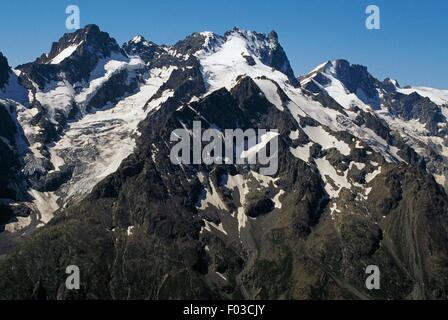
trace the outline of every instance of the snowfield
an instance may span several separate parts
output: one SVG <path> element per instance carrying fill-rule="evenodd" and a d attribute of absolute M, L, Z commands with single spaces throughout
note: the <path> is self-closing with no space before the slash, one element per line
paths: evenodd
<path fill-rule="evenodd" d="M 241 33 L 234 32 L 228 36 L 227 40 L 218 47 L 213 49 L 205 48 L 196 54 L 203 68 L 203 73 L 209 88 L 209 93 L 224 87 L 230 90 L 237 82 L 238 75 L 246 75 L 252 77 L 253 79 L 264 76 L 267 76 L 278 83 L 285 83 L 288 79 L 286 75 L 268 66 L 264 65 L 256 55 L 255 52 L 262 44 L 258 43 L 252 43 L 243 37 Z M 245 56 L 251 56 L 254 60 L 256 65 L 250 66 L 247 62 Z M 250 32 L 247 33 L 250 37 Z"/>
<path fill-rule="evenodd" d="M 71 56 L 77 49 L 82 43 L 82 41 L 78 44 L 74 44 L 64 49 L 56 56 L 50 61 L 50 64 L 59 64 L 67 58 Z"/>
<path fill-rule="evenodd" d="M 48 223 L 58 209 L 73 201 L 78 201 L 88 194 L 96 184 L 110 174 L 116 171 L 123 160 L 133 152 L 135 145 L 135 137 L 140 134 L 137 129 L 138 123 L 142 121 L 150 111 L 157 107 L 169 97 L 170 93 L 164 93 L 161 98 L 154 101 L 145 108 L 147 102 L 168 79 L 175 67 L 152 69 L 136 93 L 121 100 L 115 105 L 110 105 L 93 113 L 86 113 L 79 119 L 73 122 L 69 122 L 61 138 L 55 143 L 47 145 L 51 163 L 55 168 L 52 172 L 60 171 L 64 165 L 73 165 L 74 169 L 72 178 L 55 192 L 39 192 L 33 189 L 29 189 L 30 196 L 34 199 L 30 205 L 37 213 L 36 219 L 38 228 Z M 33 165 L 39 166 L 37 160 L 46 158 L 41 153 L 42 144 L 35 141 L 37 135 L 42 129 L 31 121 L 38 112 L 36 108 L 28 108 L 15 102 L 17 120 L 23 129 L 24 137 L 18 135 L 19 151 Z M 37 98 L 50 110 L 66 110 L 66 106 L 76 97 L 69 83 L 64 83 L 43 95 L 38 93 Z M 30 225 L 32 219 L 21 218 L 7 226 L 9 231 L 15 232 Z M 103 77 L 108 77 L 109 72 L 115 72 L 118 65 L 122 67 L 126 65 L 113 63 L 114 67 L 109 69 Z"/>
<path fill-rule="evenodd" d="M 120 101 L 117 105 L 86 115 L 77 122 L 70 123 L 65 133 L 59 141 L 48 149 L 52 155 L 53 166 L 58 167 L 63 163 L 72 163 L 75 167 L 74 175 L 70 182 L 61 188 L 66 202 L 70 199 L 78 199 L 90 192 L 93 187 L 104 178 L 117 170 L 122 160 L 131 154 L 135 146 L 135 135 L 138 135 L 137 126 L 155 106 L 144 109 L 146 103 L 169 77 L 174 67 L 160 69 L 153 69 L 138 92 Z M 159 105 L 169 97 L 165 95 L 165 99 L 159 100 Z"/>

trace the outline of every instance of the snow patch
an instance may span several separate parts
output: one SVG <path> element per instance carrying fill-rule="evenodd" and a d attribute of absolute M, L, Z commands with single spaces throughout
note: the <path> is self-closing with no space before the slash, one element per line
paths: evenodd
<path fill-rule="evenodd" d="M 210 205 L 221 210 L 227 210 L 226 206 L 220 197 L 214 185 L 213 181 L 212 181 L 201 172 L 198 173 L 198 178 L 200 182 L 204 185 L 209 185 L 211 189 L 210 191 L 206 188 L 204 188 L 204 190 L 205 194 L 202 194 L 202 199 L 200 199 L 200 204 L 199 202 L 197 206 L 199 210 L 203 210 L 207 209 Z"/>
<path fill-rule="evenodd" d="M 313 142 L 318 143 L 322 146 L 324 150 L 332 148 L 336 148 L 342 155 L 348 156 L 351 150 L 348 144 L 344 142 L 337 139 L 325 130 L 320 126 L 315 127 L 309 126 L 302 128 L 308 136 Z"/>
<path fill-rule="evenodd" d="M 15 72 L 10 72 L 8 82 L 5 84 L 4 88 L 0 88 L 0 99 L 10 99 L 15 101 L 21 104 L 28 104 L 28 93 L 26 89 L 19 83 L 19 79 L 16 73 L 20 74 L 20 72 L 16 70 L 12 70 Z"/>
<path fill-rule="evenodd" d="M 64 49 L 53 58 L 49 63 L 52 64 L 59 64 L 67 58 L 71 56 L 77 49 L 82 43 L 81 41 L 79 44 L 73 44 Z"/>
<path fill-rule="evenodd" d="M 278 209 L 281 209 L 282 207 L 282 203 L 280 201 L 280 196 L 281 196 L 286 192 L 283 190 L 278 190 L 280 191 L 276 194 L 272 200 L 274 203 L 274 207 Z"/>
<path fill-rule="evenodd" d="M 428 98 L 436 104 L 440 106 L 444 105 L 448 105 L 448 90 L 443 90 L 426 87 L 413 87 L 409 88 L 401 89 L 403 88 L 397 88 L 397 91 L 403 94 L 409 95 L 410 94 L 415 92 L 416 93 L 423 97 L 427 97 Z"/>
<path fill-rule="evenodd" d="M 283 111 L 284 111 L 284 109 L 282 101 L 279 95 L 277 90 L 277 86 L 270 80 L 266 79 L 260 79 L 258 78 L 254 80 L 263 93 L 270 103 L 274 105 L 278 110 Z"/>
<path fill-rule="evenodd" d="M 381 167 L 380 165 L 377 169 L 370 173 L 367 173 L 365 177 L 365 181 L 368 183 L 372 181 L 375 177 L 381 173 Z"/>
<path fill-rule="evenodd" d="M 235 187 L 238 190 L 240 202 L 241 205 L 237 208 L 238 231 L 240 235 L 242 229 L 245 228 L 248 219 L 245 213 L 246 207 L 246 197 L 249 192 L 249 189 L 245 180 L 242 175 L 239 174 L 234 176 L 228 175 L 227 182 L 225 186 L 232 191 Z"/>
<path fill-rule="evenodd" d="M 41 192 L 31 189 L 28 193 L 35 199 L 32 201 L 35 211 L 38 212 L 38 221 L 42 222 L 43 224 L 47 224 L 53 217 L 55 211 L 59 209 L 59 206 L 57 202 L 59 198 L 54 192 Z"/>
<path fill-rule="evenodd" d="M 204 221 L 205 225 L 201 231 L 202 233 L 204 229 L 205 230 L 209 232 L 212 232 L 212 228 L 219 231 L 225 235 L 227 236 L 228 234 L 224 229 L 222 223 L 221 223 L 218 225 L 215 224 L 215 223 L 208 221 L 204 219 L 203 218 L 203 223 Z"/>
<path fill-rule="evenodd" d="M 339 175 L 335 168 L 334 168 L 326 158 L 321 158 L 319 159 L 315 159 L 316 164 L 321 176 L 325 183 L 325 191 L 329 194 L 330 198 L 337 198 L 342 188 L 351 189 L 351 184 L 347 180 L 347 175 L 348 169 L 343 175 Z M 332 183 L 329 182 L 328 178 L 331 178 Z"/>
<path fill-rule="evenodd" d="M 302 161 L 307 162 L 309 161 L 310 153 L 310 148 L 313 144 L 313 142 L 309 142 L 309 143 L 303 146 L 299 146 L 295 148 L 290 148 L 291 153 L 297 158 L 301 159 Z"/>

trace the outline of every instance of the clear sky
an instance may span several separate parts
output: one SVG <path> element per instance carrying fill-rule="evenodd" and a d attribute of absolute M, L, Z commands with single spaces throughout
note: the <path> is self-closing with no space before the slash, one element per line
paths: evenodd
<path fill-rule="evenodd" d="M 351 62 L 366 65 L 374 76 L 381 79 L 388 77 L 397 79 L 401 85 L 424 85 L 448 89 L 448 1 L 444 0 L 368 0 L 228 0 L 224 1 L 208 0 L 185 1 L 179 0 L 127 0 L 116 1 L 94 0 L 41 0 L 37 1 L 15 0 L 0 3 L 0 50 L 7 56 L 12 66 L 33 60 L 41 54 L 48 51 L 52 43 L 65 33 L 66 5 L 77 4 L 81 12 L 81 25 L 95 23 L 103 30 L 108 32 L 121 44 L 139 33 L 156 43 L 172 44 L 195 31 L 212 31 L 221 34 L 235 26 L 261 32 L 277 31 L 281 42 L 297 75 L 303 74 L 324 61 L 343 57 Z M 378 5 L 381 11 L 381 30 L 367 30 L 365 26 L 365 10 L 368 4 Z"/>

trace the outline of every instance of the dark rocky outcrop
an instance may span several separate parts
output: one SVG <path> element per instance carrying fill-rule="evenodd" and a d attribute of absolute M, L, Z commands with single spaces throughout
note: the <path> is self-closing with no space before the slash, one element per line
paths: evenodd
<path fill-rule="evenodd" d="M 24 183 L 24 178 L 21 173 L 22 165 L 21 157 L 19 153 L 18 146 L 20 133 L 15 120 L 13 117 L 15 109 L 15 105 L 6 105 L 0 102 L 0 201 L 1 205 L 0 210 L 0 224 L 5 223 L 17 215 L 18 211 L 10 205 L 16 201 L 27 199 L 24 191 L 26 187 Z"/>
<path fill-rule="evenodd" d="M 416 93 L 412 93 L 408 95 L 397 93 L 389 96 L 384 103 L 385 107 L 395 116 L 402 118 L 407 121 L 413 119 L 417 120 L 421 123 L 424 124 L 430 135 L 444 135 L 444 132 L 439 131 L 439 123 L 443 123 L 447 121 L 440 108 L 428 98 L 423 97 Z"/>
<path fill-rule="evenodd" d="M 4 88 L 4 87 L 7 83 L 9 79 L 9 76 L 11 71 L 7 60 L 5 56 L 0 52 L 0 90 Z"/>
<path fill-rule="evenodd" d="M 147 63 L 151 62 L 152 60 L 160 55 L 166 52 L 159 46 L 152 42 L 145 39 L 141 36 L 136 36 L 135 38 L 123 44 L 123 49 L 127 55 L 132 56 L 138 56 Z"/>
<path fill-rule="evenodd" d="M 60 75 L 64 73 L 64 79 L 66 79 L 71 83 L 84 82 L 88 80 L 92 71 L 95 67 L 100 59 L 109 57 L 114 53 L 118 55 L 122 54 L 124 59 L 124 53 L 114 39 L 110 37 L 108 33 L 100 31 L 99 27 L 95 25 L 87 25 L 87 26 L 72 33 L 67 33 L 63 35 L 59 41 L 53 43 L 50 52 L 39 57 L 34 62 L 18 66 L 17 69 L 21 70 L 26 76 L 21 76 L 25 83 L 28 78 L 38 85 L 42 90 L 50 80 L 60 80 Z M 70 46 L 77 46 L 76 51 L 66 59 L 57 64 L 49 64 L 59 53 Z"/>

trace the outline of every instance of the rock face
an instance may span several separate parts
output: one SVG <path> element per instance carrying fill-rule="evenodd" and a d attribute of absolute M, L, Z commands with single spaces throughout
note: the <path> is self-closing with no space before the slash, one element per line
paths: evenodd
<path fill-rule="evenodd" d="M 148 63 L 152 61 L 156 55 L 160 55 L 164 53 L 164 50 L 154 43 L 143 38 L 144 37 L 140 35 L 135 37 L 131 40 L 124 44 L 123 45 L 123 50 L 130 56 L 139 56 L 144 62 Z"/>
<path fill-rule="evenodd" d="M 40 228 L 8 223 L 0 237 L 12 242 L 17 231 L 29 231 L 27 239 L 2 248 L 6 254 L 0 258 L 0 299 L 390 299 L 446 299 L 448 294 L 448 197 L 442 185 L 434 179 L 444 150 L 438 139 L 444 139 L 445 107 L 436 99 L 404 91 L 392 80 L 381 82 L 370 75 L 364 66 L 352 66 L 346 61 L 328 62 L 296 80 L 276 34 L 269 35 L 234 29 L 221 36 L 209 32 L 195 33 L 172 46 L 159 46 L 138 36 L 119 47 L 94 25 L 84 29 L 64 36 L 47 55 L 22 68 L 21 81 L 26 86 L 56 59 L 57 67 L 73 71 L 72 77 L 57 79 L 59 90 L 69 88 L 70 110 L 78 110 L 68 122 L 70 113 L 54 112 L 54 103 L 45 104 L 45 86 L 28 88 L 34 98 L 28 105 L 16 103 L 4 107 L 0 135 L 9 141 L 21 141 L 27 148 L 11 145 L 0 150 L 10 162 L 2 168 L 9 183 L 20 170 L 29 199 L 10 199 L 2 222 L 29 219 L 46 225 Z M 208 129 L 276 129 L 278 170 L 271 176 L 261 174 L 262 164 L 175 164 L 170 161 L 174 130 L 182 128 L 191 134 L 198 121 L 203 132 Z M 78 265 L 82 275 L 80 290 L 72 291 L 65 288 L 65 268 L 69 265 Z M 94 48 L 95 66 L 85 78 L 75 66 L 86 48 Z M 375 264 L 381 271 L 381 290 L 367 290 L 365 268 Z M 420 123 L 428 132 L 428 140 L 402 133 Z M 56 58 L 75 42 L 78 47 L 65 59 Z M 268 146 L 259 139 L 254 155 L 267 152 Z M 35 138 L 33 131 L 52 133 L 48 140 Z M 54 207 L 41 205 L 55 199 Z M 415 148 L 417 139 L 424 147 Z M 41 119 L 52 119 L 51 124 Z"/>
<path fill-rule="evenodd" d="M 0 103 L 0 157 L 1 161 L 0 166 L 0 207 L 0 224 L 4 224 L 16 216 L 14 208 L 8 204 L 11 202 L 20 200 L 22 198 L 20 193 L 20 174 L 21 164 L 20 157 L 17 152 L 18 147 L 16 137 L 18 134 L 18 128 L 10 113 L 10 106 Z"/>
<path fill-rule="evenodd" d="M 9 79 L 10 70 L 7 59 L 6 59 L 0 51 L 0 89 L 3 89 L 7 83 Z"/>
<path fill-rule="evenodd" d="M 299 78 L 302 87 L 311 92 L 331 97 L 347 110 L 359 108 L 364 109 L 369 108 L 375 109 L 380 117 L 386 121 L 386 130 L 392 129 L 398 135 L 394 142 L 390 139 L 386 139 L 388 143 L 394 145 L 400 141 L 404 142 L 415 150 L 419 156 L 425 159 L 429 172 L 433 173 L 438 182 L 448 188 L 447 166 L 448 162 L 447 154 L 448 128 L 448 91 L 421 87 L 411 87 L 404 89 L 400 87 L 397 81 L 386 79 L 381 82 L 369 74 L 365 66 L 353 65 L 344 60 L 335 60 L 322 64 L 305 76 Z M 386 133 L 383 129 L 381 133 L 374 129 L 379 126 L 366 123 L 368 127 L 384 138 Z"/>
<path fill-rule="evenodd" d="M 269 51 L 265 53 L 265 57 L 263 61 L 265 64 L 271 66 L 287 75 L 292 85 L 297 86 L 298 82 L 295 77 L 294 73 L 290 65 L 290 63 L 283 49 L 278 40 L 278 35 L 275 31 L 271 31 L 268 35 Z"/>
<path fill-rule="evenodd" d="M 58 42 L 54 42 L 49 53 L 43 55 L 31 63 L 18 66 L 18 69 L 27 74 L 27 77 L 35 83 L 42 89 L 48 84 L 48 81 L 56 81 L 61 79 L 61 73 L 65 74 L 63 79 L 73 83 L 81 83 L 89 80 L 91 73 L 101 58 L 108 57 L 114 54 L 121 54 L 121 49 L 114 39 L 110 38 L 108 34 L 99 30 L 98 26 L 94 25 L 89 25 L 73 33 L 66 33 Z"/>
<path fill-rule="evenodd" d="M 25 202 L 30 200 L 26 192 L 28 186 L 21 171 L 23 167 L 22 156 L 26 147 L 23 142 L 24 138 L 23 130 L 20 126 L 17 121 L 16 107 L 18 103 L 11 100 L 1 100 L 5 96 L 9 96 L 13 99 L 21 100 L 14 85 L 17 85 L 17 77 L 12 71 L 6 58 L 0 52 L 0 232 L 5 229 L 5 224 L 11 221 L 17 221 L 16 217 L 26 218 L 30 215 L 31 211 Z"/>

